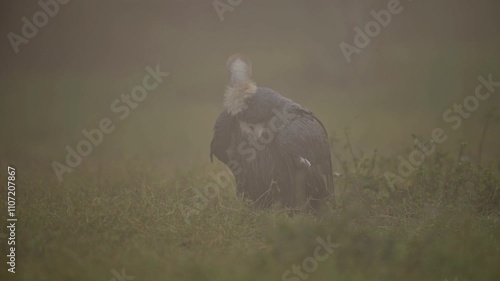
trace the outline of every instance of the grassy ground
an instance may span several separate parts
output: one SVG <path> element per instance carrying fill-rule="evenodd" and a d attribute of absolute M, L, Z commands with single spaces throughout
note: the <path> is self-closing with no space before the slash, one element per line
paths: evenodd
<path fill-rule="evenodd" d="M 284 210 L 254 210 L 249 203 L 235 199 L 233 182 L 224 186 L 210 199 L 200 199 L 205 187 L 215 181 L 210 172 L 220 175 L 225 170 L 223 166 L 201 164 L 165 177 L 163 166 L 148 166 L 137 161 L 123 162 L 110 170 L 86 169 L 68 178 L 59 185 L 52 175 L 26 168 L 18 172 L 17 280 L 302 280 L 497 280 L 500 275 L 499 180 L 487 171 L 466 163 L 449 163 L 437 156 L 426 162 L 404 187 L 393 190 L 378 176 L 372 176 L 372 169 L 360 166 L 358 170 L 345 162 L 343 176 L 336 179 L 337 208 L 327 210 L 319 217 L 304 215 L 289 216 Z M 328 251 L 321 247 L 321 261 L 313 260 L 315 250 L 322 245 L 320 241 L 336 244 Z M 13 276 L 2 269 L 0 280 L 9 280 Z M 2 265 L 6 258 L 2 255 Z"/>

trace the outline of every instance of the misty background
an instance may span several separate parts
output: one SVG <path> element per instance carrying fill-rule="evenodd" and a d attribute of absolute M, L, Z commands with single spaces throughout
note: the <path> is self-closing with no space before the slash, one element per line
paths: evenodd
<path fill-rule="evenodd" d="M 339 47 L 340 42 L 353 43 L 355 25 L 362 28 L 372 19 L 369 11 L 387 9 L 388 0 L 366 1 L 339 0 L 335 1 L 244 1 L 220 19 L 211 1 L 179 1 L 129 0 L 83 1 L 71 0 L 27 43 L 20 45 L 16 55 L 6 35 L 11 32 L 21 35 L 22 17 L 30 19 L 40 8 L 36 1 L 3 1 L 0 5 L 2 16 L 0 48 L 0 153 L 6 162 L 15 164 L 30 163 L 51 171 L 52 161 L 64 162 L 67 144 L 72 147 L 85 138 L 80 131 L 98 128 L 100 119 L 110 118 L 117 127 L 84 161 L 85 166 L 97 161 L 110 164 L 136 158 L 178 167 L 209 161 L 209 146 L 215 119 L 221 110 L 227 75 L 225 67 L 226 59 L 235 52 L 245 53 L 252 61 L 257 85 L 271 88 L 311 109 L 324 123 L 332 137 L 343 139 L 344 129 L 349 126 L 354 149 L 367 152 L 377 149 L 385 156 L 396 155 L 413 144 L 411 133 L 430 138 L 432 128 L 443 127 L 451 139 L 439 148 L 456 154 L 462 141 L 468 142 L 467 153 L 472 160 L 477 159 L 477 150 L 486 115 L 492 107 L 500 105 L 500 88 L 455 132 L 442 119 L 443 112 L 473 93 L 478 83 L 477 77 L 492 74 L 495 81 L 500 81 L 500 3 L 496 1 L 400 1 L 403 8 L 369 45 L 347 63 Z M 169 76 L 122 121 L 109 107 L 122 93 L 129 94 L 134 86 L 141 84 L 148 65 L 154 68 L 158 64 Z M 485 140 L 484 162 L 494 165 L 500 158 L 500 122 L 491 124 Z"/>

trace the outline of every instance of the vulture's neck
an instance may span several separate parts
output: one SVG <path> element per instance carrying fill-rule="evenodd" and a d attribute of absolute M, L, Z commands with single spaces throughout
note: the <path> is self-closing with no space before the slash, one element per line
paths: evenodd
<path fill-rule="evenodd" d="M 246 109 L 245 100 L 249 97 L 255 94 L 257 90 L 257 87 L 255 83 L 249 80 L 248 82 L 236 84 L 232 84 L 228 85 L 227 89 L 226 89 L 224 101 L 223 105 L 225 110 L 233 116 L 237 114 Z"/>

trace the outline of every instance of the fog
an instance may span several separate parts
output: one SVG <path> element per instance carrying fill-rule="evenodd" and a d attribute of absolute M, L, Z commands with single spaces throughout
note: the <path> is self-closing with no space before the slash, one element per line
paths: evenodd
<path fill-rule="evenodd" d="M 430 138 L 433 128 L 443 127 L 451 137 L 441 149 L 456 153 L 461 142 L 468 142 L 467 152 L 471 159 L 476 159 L 486 115 L 494 105 L 500 105 L 499 90 L 484 102 L 455 130 L 450 128 L 455 122 L 444 122 L 443 113 L 475 92 L 479 75 L 486 78 L 491 74 L 494 81 L 500 80 L 500 27 L 497 1 L 401 1 L 400 9 L 370 42 L 347 60 L 340 47 L 342 41 L 354 47 L 355 27 L 363 29 L 374 18 L 370 11 L 387 10 L 389 1 L 245 1 L 218 11 L 212 1 L 158 1 L 111 0 L 107 1 L 69 1 L 31 38 L 15 47 L 7 35 L 11 32 L 22 36 L 23 16 L 30 20 L 41 7 L 34 1 L 9 1 L 2 3 L 1 81 L 0 98 L 1 153 L 9 161 L 33 161 L 49 168 L 51 162 L 64 160 L 67 145 L 74 147 L 83 138 L 82 131 L 97 128 L 101 119 L 110 117 L 117 126 L 90 155 L 87 160 L 139 157 L 179 165 L 208 160 L 208 148 L 215 118 L 222 108 L 223 91 L 227 82 L 226 58 L 239 51 L 252 59 L 255 81 L 307 106 L 322 120 L 332 136 L 343 139 L 345 127 L 350 127 L 352 143 L 360 151 L 378 150 L 385 155 L 395 155 L 413 144 L 411 133 Z M 145 66 L 157 67 L 171 74 L 122 120 L 110 109 L 113 101 L 139 84 L 146 73 Z M 489 125 L 484 142 L 484 160 L 493 163 L 500 158 L 498 121 Z"/>

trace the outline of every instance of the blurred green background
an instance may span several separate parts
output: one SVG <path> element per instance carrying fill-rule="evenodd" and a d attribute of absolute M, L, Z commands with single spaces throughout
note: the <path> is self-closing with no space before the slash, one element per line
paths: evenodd
<path fill-rule="evenodd" d="M 448 130 L 451 137 L 443 149 L 458 150 L 458 142 L 467 141 L 469 158 L 475 160 L 485 114 L 500 101 L 496 94 L 486 102 L 456 131 L 452 132 L 441 118 L 444 111 L 474 92 L 479 75 L 493 74 L 494 79 L 500 80 L 500 29 L 498 1 L 401 1 L 403 9 L 379 35 L 348 64 L 339 48 L 341 41 L 353 44 L 354 26 L 362 27 L 372 19 L 369 11 L 385 9 L 389 1 L 244 1 L 232 10 L 224 13 L 221 21 L 211 1 L 110 0 L 106 1 L 72 1 L 60 7 L 59 13 L 15 54 L 6 35 L 1 43 L 0 114 L 0 153 L 10 163 L 34 162 L 50 168 L 52 161 L 64 161 L 66 144 L 74 147 L 83 137 L 80 131 L 96 128 L 101 118 L 112 118 L 117 127 L 84 162 L 115 160 L 137 157 L 181 166 L 207 160 L 214 120 L 222 108 L 223 93 L 227 79 L 225 61 L 231 53 L 242 52 L 252 58 L 257 85 L 269 87 L 307 106 L 315 112 L 334 136 L 342 136 L 345 127 L 350 126 L 355 147 L 366 152 L 377 148 L 383 155 L 393 155 L 412 144 L 411 133 L 426 136 L 438 125 Z M 145 65 L 157 66 L 172 74 L 121 122 L 110 109 L 111 102 L 143 81 Z M 21 16 L 31 18 L 40 8 L 35 1 L 3 1 L 1 34 L 21 33 Z M 492 163 L 500 158 L 499 122 L 491 125 L 485 143 L 485 161 Z"/>

